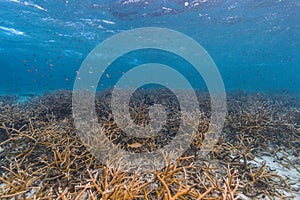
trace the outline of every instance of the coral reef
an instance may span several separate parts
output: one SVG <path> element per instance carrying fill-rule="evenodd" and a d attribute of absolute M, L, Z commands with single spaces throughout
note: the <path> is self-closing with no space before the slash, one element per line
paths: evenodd
<path fill-rule="evenodd" d="M 199 92 L 200 108 L 202 113 L 197 135 L 190 147 L 175 163 L 169 163 L 165 168 L 152 172 L 146 172 L 134 174 L 123 170 L 122 166 L 114 167 L 98 161 L 93 154 L 88 151 L 83 143 L 77 135 L 72 116 L 72 93 L 68 91 L 61 91 L 34 98 L 28 102 L 22 103 L 13 102 L 11 98 L 1 98 L 0 115 L 0 160 L 1 164 L 0 173 L 0 199 L 165 199 L 226 199 L 230 200 L 239 199 L 293 199 L 292 194 L 299 191 L 298 180 L 288 178 L 281 174 L 261 158 L 268 156 L 285 168 L 299 172 L 300 158 L 299 152 L 300 144 L 300 100 L 287 96 L 281 96 L 235 92 L 228 94 L 228 113 L 225 125 L 217 143 L 210 147 L 210 153 L 204 157 L 199 153 L 208 128 L 210 112 L 209 95 Z M 176 120 L 172 120 L 179 112 L 177 105 L 168 106 L 170 112 L 166 127 L 172 131 L 163 132 L 154 138 L 141 139 L 126 135 L 118 128 L 110 114 L 109 100 L 111 91 L 105 91 L 98 94 L 96 100 L 96 108 L 100 123 L 110 141 L 118 145 L 126 151 L 137 152 L 152 151 L 168 143 L 176 133 Z M 149 105 L 139 104 L 144 112 L 136 112 L 141 123 L 148 123 L 149 119 L 147 113 Z M 157 99 L 157 90 L 147 96 L 148 101 L 153 104 Z M 132 111 L 136 109 L 137 102 L 133 102 Z M 162 103 L 161 96 L 158 103 Z"/>

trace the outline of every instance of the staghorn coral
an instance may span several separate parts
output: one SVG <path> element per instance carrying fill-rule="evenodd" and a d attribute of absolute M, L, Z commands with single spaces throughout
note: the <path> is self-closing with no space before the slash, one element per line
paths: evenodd
<path fill-rule="evenodd" d="M 197 153 L 201 147 L 209 121 L 209 112 L 203 112 L 198 130 L 198 134 L 184 156 L 169 164 L 163 169 L 153 172 L 138 174 L 132 174 L 119 168 L 113 168 L 97 161 L 94 156 L 86 148 L 76 133 L 70 111 L 70 91 L 61 91 L 56 93 L 38 97 L 26 104 L 20 104 L 3 101 L 0 110 L 0 131 L 5 137 L 0 144 L 1 149 L 0 154 L 1 163 L 0 194 L 0 199 L 136 199 L 242 199 L 248 197 L 252 199 L 261 199 L 263 195 L 271 199 L 276 197 L 285 198 L 293 198 L 284 195 L 281 191 L 295 190 L 287 179 L 271 169 L 266 162 L 256 162 L 256 158 L 262 155 L 271 155 L 286 168 L 299 170 L 299 137 L 300 133 L 299 110 L 300 105 L 299 100 L 293 100 L 289 97 L 276 97 L 259 94 L 229 93 L 228 104 L 228 115 L 222 135 L 214 146 L 210 147 L 211 152 L 206 158 L 202 157 Z M 172 134 L 143 140 L 126 136 L 115 124 L 109 116 L 109 90 L 97 96 L 96 105 L 102 108 L 98 110 L 99 119 L 110 140 L 128 151 L 136 152 L 151 151 L 158 148 L 171 139 Z M 209 105 L 203 102 L 208 102 L 208 97 L 205 93 L 200 99 L 204 99 L 200 106 L 203 111 L 209 110 Z M 170 128 L 173 122 L 169 120 Z M 289 155 L 294 155 L 293 161 Z M 144 144 L 134 146 L 135 143 Z"/>

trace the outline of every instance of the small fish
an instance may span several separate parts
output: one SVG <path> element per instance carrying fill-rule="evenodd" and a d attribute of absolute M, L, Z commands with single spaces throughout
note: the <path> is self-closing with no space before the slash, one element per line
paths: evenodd
<path fill-rule="evenodd" d="M 129 147 L 127 148 L 138 148 L 143 146 L 143 144 L 136 142 L 134 143 L 126 145 Z"/>

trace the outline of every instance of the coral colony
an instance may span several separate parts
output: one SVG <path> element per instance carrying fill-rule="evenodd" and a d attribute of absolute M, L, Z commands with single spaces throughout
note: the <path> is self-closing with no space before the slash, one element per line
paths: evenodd
<path fill-rule="evenodd" d="M 3 96 L 0 100 L 0 136 L 0 199 L 141 199 L 201 199 L 205 200 L 220 199 L 228 200 L 269 199 L 293 199 L 300 189 L 299 169 L 300 127 L 300 100 L 287 96 L 274 96 L 265 94 L 234 92 L 228 94 L 228 113 L 222 133 L 217 142 L 209 148 L 209 153 L 204 157 L 199 153 L 208 128 L 210 112 L 209 94 L 199 93 L 201 116 L 198 132 L 189 148 L 175 163 L 171 163 L 162 169 L 152 172 L 132 173 L 122 170 L 122 165 L 116 168 L 100 162 L 95 157 L 86 147 L 77 135 L 72 116 L 72 93 L 68 91 L 61 91 L 33 98 L 25 103 L 18 103 L 18 97 Z M 132 152 L 149 152 L 161 147 L 168 143 L 176 133 L 176 120 L 167 120 L 165 130 L 152 138 L 137 138 L 124 134 L 116 125 L 110 113 L 109 103 L 110 91 L 103 91 L 96 95 L 96 111 L 99 118 L 99 123 L 109 140 L 124 150 Z M 136 119 L 136 123 L 149 123 L 147 101 L 142 102 L 132 102 L 132 118 Z M 161 95 L 164 91 L 152 90 L 147 96 L 149 103 L 153 103 L 153 96 L 168 97 L 168 94 Z M 178 108 L 174 106 L 169 108 L 170 119 L 178 114 Z M 146 96 L 142 94 L 140 99 Z"/>

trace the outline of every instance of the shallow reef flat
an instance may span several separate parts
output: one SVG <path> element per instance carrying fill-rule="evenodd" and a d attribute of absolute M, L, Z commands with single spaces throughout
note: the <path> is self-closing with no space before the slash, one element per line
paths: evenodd
<path fill-rule="evenodd" d="M 124 170 L 123 166 L 113 167 L 109 164 L 100 162 L 93 153 L 89 151 L 84 143 L 77 134 L 72 113 L 72 91 L 63 90 L 39 96 L 32 96 L 27 100 L 18 101 L 18 96 L 0 96 L 0 199 L 165 199 L 226 199 L 230 200 L 267 199 L 299 199 L 300 184 L 300 99 L 287 95 L 238 92 L 231 92 L 227 94 L 227 114 L 224 126 L 216 142 L 205 148 L 210 150 L 205 157 L 202 153 L 203 147 L 210 121 L 211 112 L 209 95 L 204 92 L 197 92 L 201 114 L 196 135 L 189 147 L 180 158 L 161 169 L 149 172 L 132 173 Z M 108 140 L 123 150 L 133 153 L 150 152 L 154 151 L 169 143 L 176 134 L 180 119 L 180 106 L 172 94 L 167 91 L 150 89 L 140 91 L 130 103 L 130 117 L 138 124 L 142 125 L 150 123 L 149 109 L 151 105 L 162 104 L 167 114 L 167 119 L 160 132 L 156 136 L 145 138 L 140 138 L 125 134 L 117 125 L 112 115 L 110 106 L 111 94 L 109 90 L 98 93 L 95 102 L 99 125 L 104 132 Z"/>

